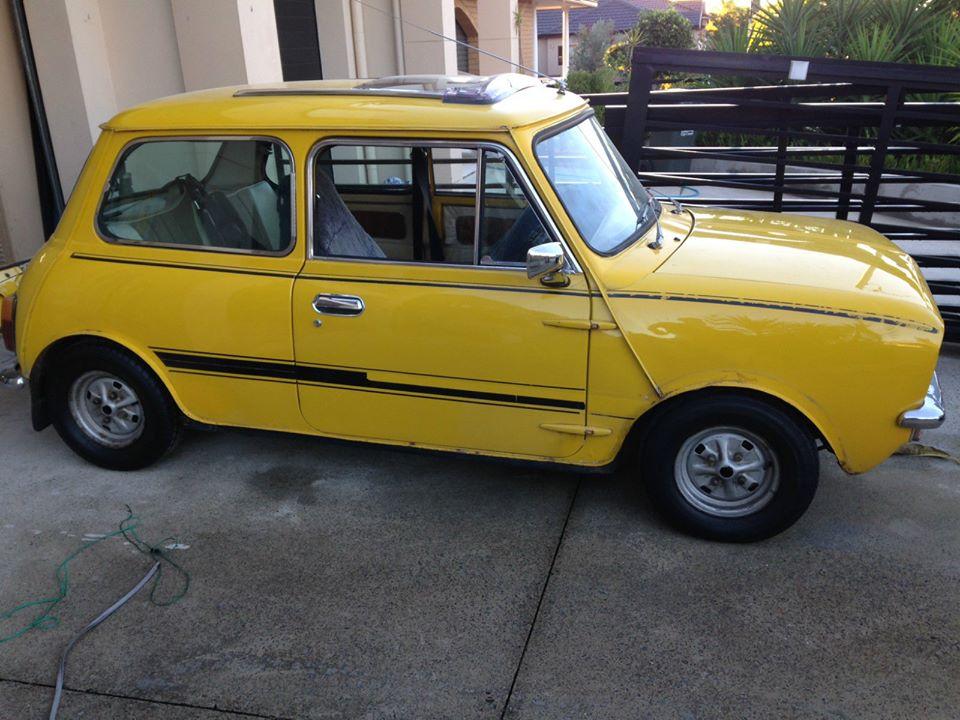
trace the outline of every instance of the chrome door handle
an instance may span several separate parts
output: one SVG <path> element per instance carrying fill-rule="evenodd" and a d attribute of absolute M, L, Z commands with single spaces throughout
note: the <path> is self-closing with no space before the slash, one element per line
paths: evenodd
<path fill-rule="evenodd" d="M 313 301 L 312 306 L 315 311 L 320 314 L 343 316 L 356 316 L 363 313 L 365 306 L 361 298 L 357 296 L 336 294 L 318 294 Z"/>

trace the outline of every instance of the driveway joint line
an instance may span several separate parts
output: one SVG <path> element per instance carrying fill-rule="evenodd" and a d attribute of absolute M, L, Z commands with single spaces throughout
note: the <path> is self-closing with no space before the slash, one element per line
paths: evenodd
<path fill-rule="evenodd" d="M 561 549 L 569 522 L 576 502 L 583 479 L 582 475 L 577 481 L 554 551 L 538 600 L 534 615 L 531 623 L 519 658 L 513 676 L 499 720 L 504 720 L 509 709 L 513 694 L 526 653 L 539 617 L 553 571 Z"/>
<path fill-rule="evenodd" d="M 115 699 L 191 709 L 223 714 L 229 714 L 261 720 L 294 720 L 283 716 L 270 715 L 232 709 L 199 705 L 182 702 L 145 698 L 125 695 L 89 689 L 76 689 L 65 685 L 63 689 L 67 693 L 75 693 Z M 25 686 L 53 690 L 55 685 L 41 682 L 27 681 L 0 677 L 0 683 L 5 682 Z"/>

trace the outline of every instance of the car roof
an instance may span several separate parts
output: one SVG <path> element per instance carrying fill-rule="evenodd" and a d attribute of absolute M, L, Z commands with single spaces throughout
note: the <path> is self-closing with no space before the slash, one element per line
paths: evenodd
<path fill-rule="evenodd" d="M 226 87 L 181 94 L 152 101 L 121 112 L 102 126 L 106 129 L 122 131 L 137 130 L 198 130 L 325 129 L 359 131 L 368 130 L 495 131 L 543 123 L 567 115 L 587 105 L 581 97 L 527 76 L 512 73 L 479 78 L 471 76 L 400 76 L 375 80 L 332 80 Z"/>

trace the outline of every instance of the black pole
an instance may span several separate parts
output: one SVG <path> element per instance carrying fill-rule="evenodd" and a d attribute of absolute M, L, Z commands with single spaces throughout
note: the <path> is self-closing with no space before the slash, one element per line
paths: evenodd
<path fill-rule="evenodd" d="M 646 140 L 648 109 L 654 74 L 652 65 L 638 63 L 636 59 L 637 51 L 635 50 L 632 62 L 628 97 L 619 149 L 629 167 L 635 171 L 640 170 L 640 160 Z"/>
<path fill-rule="evenodd" d="M 43 169 L 54 206 L 54 227 L 62 214 L 65 206 L 64 196 L 57 166 L 49 127 L 43 102 L 36 65 L 29 33 L 23 0 L 13 0 L 12 4 L 14 24 L 17 35 L 30 103 L 32 123 L 39 141 Z"/>
<path fill-rule="evenodd" d="M 885 168 L 889 143 L 896 124 L 896 117 L 903 99 L 904 87 L 898 84 L 891 84 L 888 88 L 884 107 L 871 161 L 870 171 L 865 184 L 864 198 L 858 218 L 859 223 L 869 225 L 872 221 L 876 203 L 879 193 L 880 182 Z"/>

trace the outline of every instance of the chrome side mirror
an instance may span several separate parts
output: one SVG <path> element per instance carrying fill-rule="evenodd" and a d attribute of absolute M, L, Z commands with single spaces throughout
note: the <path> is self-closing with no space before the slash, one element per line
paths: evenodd
<path fill-rule="evenodd" d="M 557 274 L 561 272 L 565 265 L 565 257 L 562 245 L 557 242 L 550 242 L 535 246 L 529 249 L 527 254 L 526 267 L 528 278 L 540 278 L 543 283 L 549 285 L 567 285 L 568 279 L 564 277 L 557 278 Z"/>

